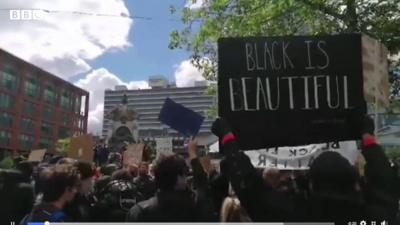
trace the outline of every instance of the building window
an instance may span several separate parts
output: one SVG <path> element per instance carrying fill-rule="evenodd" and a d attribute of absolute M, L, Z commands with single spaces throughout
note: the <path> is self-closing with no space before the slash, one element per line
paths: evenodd
<path fill-rule="evenodd" d="M 38 81 L 33 78 L 29 78 L 25 83 L 24 87 L 24 91 L 26 95 L 31 97 L 33 98 L 37 98 L 39 95 L 39 87 L 37 82 Z"/>
<path fill-rule="evenodd" d="M 34 142 L 34 138 L 31 136 L 21 134 L 19 138 L 20 142 L 20 146 L 24 149 L 32 149 L 33 147 Z"/>
<path fill-rule="evenodd" d="M 44 91 L 43 93 L 43 97 L 44 101 L 46 101 L 48 103 L 54 104 L 56 103 L 57 95 L 52 86 L 47 86 Z"/>
<path fill-rule="evenodd" d="M 53 144 L 52 140 L 45 138 L 41 138 L 40 142 L 39 143 L 39 148 L 50 149 L 52 149 L 53 145 Z"/>
<path fill-rule="evenodd" d="M 71 136 L 71 132 L 68 128 L 64 127 L 60 127 L 59 130 L 58 138 L 59 137 L 61 139 L 67 138 Z"/>
<path fill-rule="evenodd" d="M 71 122 L 71 118 L 67 113 L 63 113 L 62 116 L 62 124 L 66 126 L 72 125 L 70 124 Z"/>
<path fill-rule="evenodd" d="M 37 112 L 37 108 L 36 104 L 33 103 L 28 101 L 24 101 L 22 110 L 23 114 L 31 116 L 35 116 Z"/>
<path fill-rule="evenodd" d="M 73 101 L 72 94 L 70 92 L 66 91 L 65 91 L 61 97 L 61 107 L 67 110 L 72 110 L 73 108 Z"/>
<path fill-rule="evenodd" d="M 10 66 L 6 66 L 5 70 L 1 71 L 1 79 L 0 84 L 5 88 L 11 91 L 13 91 L 17 90 L 18 84 L 18 78 L 14 69 Z"/>
<path fill-rule="evenodd" d="M 6 131 L 0 131 L 0 145 L 9 145 L 10 143 L 11 137 L 11 133 Z"/>
<path fill-rule="evenodd" d="M 34 133 L 35 131 L 35 122 L 31 119 L 26 118 L 22 118 L 21 121 L 21 129 L 26 132 Z"/>
<path fill-rule="evenodd" d="M 54 114 L 54 109 L 53 109 L 49 107 L 45 107 L 47 108 L 44 108 L 43 115 L 44 119 L 49 120 L 53 120 L 54 116 L 55 112 Z"/>
<path fill-rule="evenodd" d="M 76 97 L 75 100 L 75 107 L 74 111 L 75 109 L 75 114 L 79 115 L 80 114 L 81 106 L 81 97 L 79 96 L 80 97 Z"/>
<path fill-rule="evenodd" d="M 0 94 L 0 108 L 6 109 L 10 109 L 13 108 L 14 104 L 14 100 L 11 96 L 3 94 Z"/>
<path fill-rule="evenodd" d="M 52 135 L 53 131 L 53 127 L 50 124 L 46 123 L 42 123 L 41 128 L 41 130 L 42 134 L 49 135 L 47 136 Z"/>
<path fill-rule="evenodd" d="M 11 127 L 13 122 L 13 118 L 11 114 L 3 112 L 1 112 L 0 115 L 0 126 L 5 127 Z"/>

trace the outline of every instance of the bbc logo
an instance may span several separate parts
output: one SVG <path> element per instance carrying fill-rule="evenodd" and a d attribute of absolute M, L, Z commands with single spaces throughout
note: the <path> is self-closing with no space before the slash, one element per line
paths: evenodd
<path fill-rule="evenodd" d="M 40 20 L 44 19 L 44 12 L 41 10 L 28 10 L 24 9 L 26 10 L 9 10 L 9 19 L 12 20 L 23 20 L 27 21 L 32 20 Z"/>

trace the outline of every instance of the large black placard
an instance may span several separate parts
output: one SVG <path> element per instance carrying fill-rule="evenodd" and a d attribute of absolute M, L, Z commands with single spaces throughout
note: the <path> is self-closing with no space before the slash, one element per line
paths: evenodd
<path fill-rule="evenodd" d="M 218 41 L 219 71 L 218 79 L 219 111 L 220 115 L 228 120 L 237 137 L 241 149 L 246 150 L 268 147 L 301 145 L 305 144 L 359 139 L 360 135 L 360 125 L 359 120 L 366 111 L 366 104 L 363 97 L 363 86 L 361 44 L 361 34 L 346 34 L 345 35 L 323 36 L 258 37 L 246 38 L 223 38 Z"/>

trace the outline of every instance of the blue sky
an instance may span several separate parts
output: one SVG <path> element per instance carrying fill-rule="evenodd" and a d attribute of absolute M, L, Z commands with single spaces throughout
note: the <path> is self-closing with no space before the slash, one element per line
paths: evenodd
<path fill-rule="evenodd" d="M 152 20 L 134 19 L 129 35 L 129 42 L 133 45 L 124 50 L 115 52 L 106 53 L 90 63 L 92 67 L 105 67 L 111 72 L 118 75 L 123 81 L 138 80 L 145 80 L 151 75 L 161 74 L 167 76 L 170 80 L 174 80 L 174 67 L 182 61 L 188 59 L 190 54 L 183 50 L 172 50 L 168 48 L 170 32 L 174 29 L 179 29 L 183 27 L 179 14 L 170 15 L 169 5 L 174 5 L 178 7 L 183 7 L 186 1 L 180 0 L 124 0 L 131 16 L 137 16 L 150 17 Z"/>
<path fill-rule="evenodd" d="M 5 50 L 86 90 L 90 93 L 89 116 L 89 131 L 96 133 L 101 130 L 103 115 L 104 90 L 113 88 L 117 85 L 125 85 L 129 88 L 148 88 L 148 77 L 154 75 L 164 75 L 171 81 L 177 80 L 177 86 L 182 87 L 194 85 L 194 81 L 203 79 L 200 71 L 190 64 L 190 53 L 182 50 L 172 50 L 168 49 L 169 39 L 169 34 L 175 29 L 181 30 L 184 26 L 180 19 L 180 12 L 189 0 L 17 0 L 0 0 L 0 9 L 26 10 L 35 11 L 38 19 L 30 20 L 11 20 L 9 10 L 0 10 L 0 47 Z M 119 15 L 128 14 L 133 17 L 145 17 L 150 19 L 130 19 Z M 193 9 L 201 7 L 203 0 L 197 0 L 197 4 L 191 5 Z M 171 4 L 177 8 L 176 14 L 171 15 L 170 10 Z"/>

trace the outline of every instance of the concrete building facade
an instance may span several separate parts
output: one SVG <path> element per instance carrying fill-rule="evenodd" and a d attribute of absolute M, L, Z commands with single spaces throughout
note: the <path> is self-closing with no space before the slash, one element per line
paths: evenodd
<path fill-rule="evenodd" d="M 216 96 L 206 95 L 207 85 L 205 82 L 196 82 L 195 86 L 193 87 L 178 88 L 173 85 L 169 85 L 167 80 L 161 76 L 157 76 L 155 77 L 150 77 L 149 81 L 150 89 L 132 90 L 128 90 L 119 86 L 114 90 L 105 90 L 104 112 L 104 116 L 115 107 L 119 105 L 124 94 L 126 94 L 128 98 L 128 105 L 138 112 L 139 116 L 138 122 L 139 132 L 139 137 L 145 139 L 160 137 L 172 137 L 176 139 L 182 139 L 181 135 L 176 131 L 161 123 L 158 119 L 159 113 L 165 100 L 167 97 L 185 106 L 206 117 L 200 130 L 198 136 L 203 137 L 211 136 L 211 126 L 213 121 L 207 118 L 206 114 L 212 106 L 216 104 Z M 104 138 L 107 134 L 112 122 L 105 119 L 103 121 L 103 129 L 102 134 Z"/>

